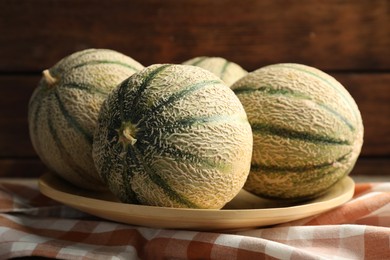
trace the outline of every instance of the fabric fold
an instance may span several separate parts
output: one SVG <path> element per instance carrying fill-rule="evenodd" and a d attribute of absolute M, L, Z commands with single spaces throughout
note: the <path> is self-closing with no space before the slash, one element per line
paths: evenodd
<path fill-rule="evenodd" d="M 89 215 L 61 204 L 46 197 L 40 193 L 36 182 L 30 183 L 0 182 L 0 259 L 28 256 L 67 259 L 239 259 L 390 259 L 390 183 L 357 183 L 355 187 L 355 195 L 350 201 L 338 207 L 318 215 L 269 227 L 260 227 L 247 230 L 224 232 L 211 232 L 187 230 L 173 230 L 134 226 L 109 221 Z"/>

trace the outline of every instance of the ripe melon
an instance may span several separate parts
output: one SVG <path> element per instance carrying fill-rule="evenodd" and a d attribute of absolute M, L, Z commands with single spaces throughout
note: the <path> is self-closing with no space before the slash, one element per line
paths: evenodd
<path fill-rule="evenodd" d="M 250 73 L 234 84 L 232 88 L 244 106 L 253 131 L 254 143 L 251 172 L 245 185 L 245 189 L 260 196 L 271 198 L 301 200 L 317 197 L 325 192 L 342 178 L 350 173 L 360 153 L 363 141 L 363 124 L 359 110 L 354 100 L 345 88 L 334 78 L 322 71 L 306 65 L 284 63 L 267 66 Z"/>
<path fill-rule="evenodd" d="M 94 138 L 93 156 L 98 172 L 109 188 L 122 202 L 157 206 L 191 208 L 220 208 L 237 194 L 243 186 L 249 173 L 252 150 L 252 139 L 251 128 L 242 105 L 232 90 L 225 85 L 221 80 L 209 71 L 194 66 L 167 64 L 154 64 L 126 79 L 118 88 L 113 91 L 102 105 Z"/>
<path fill-rule="evenodd" d="M 202 56 L 200 57 L 196 57 L 186 61 L 182 64 L 195 66 L 200 67 L 209 71 L 216 75 L 225 82 L 226 85 L 230 87 L 233 83 L 247 74 L 248 72 L 236 63 L 229 61 L 224 58 L 220 57 L 212 57 Z"/>
<path fill-rule="evenodd" d="M 92 142 L 99 109 L 103 101 L 112 89 L 135 72 L 143 68 L 143 66 L 131 58 L 113 50 L 103 49 L 86 49 L 72 54 L 62 59 L 51 68 L 43 72 L 43 76 L 29 101 L 28 118 L 30 137 L 34 148 L 40 158 L 50 170 L 79 187 L 91 189 L 99 189 L 103 187 L 93 163 L 92 154 Z"/>

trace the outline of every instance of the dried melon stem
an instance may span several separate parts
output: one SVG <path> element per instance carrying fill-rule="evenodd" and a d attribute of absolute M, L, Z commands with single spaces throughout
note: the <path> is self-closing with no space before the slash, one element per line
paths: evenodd
<path fill-rule="evenodd" d="M 119 142 L 120 142 L 125 146 L 129 145 L 133 145 L 135 144 L 137 140 L 135 137 L 136 137 L 137 129 L 136 125 L 135 125 L 130 122 L 124 122 L 121 127 L 118 131 L 119 137 Z"/>
<path fill-rule="evenodd" d="M 47 69 L 42 72 L 42 73 L 45 80 L 48 84 L 49 86 L 53 86 L 57 81 L 57 79 L 51 75 L 49 70 Z"/>

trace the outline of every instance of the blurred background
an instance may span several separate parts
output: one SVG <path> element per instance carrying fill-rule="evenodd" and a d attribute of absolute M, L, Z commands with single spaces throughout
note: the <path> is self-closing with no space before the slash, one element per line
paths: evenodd
<path fill-rule="evenodd" d="M 0 0 L 0 177 L 36 177 L 44 173 L 45 168 L 34 152 L 29 139 L 27 121 L 27 109 L 28 101 L 41 76 L 43 70 L 52 66 L 62 58 L 76 51 L 88 48 L 109 48 L 124 53 L 146 66 L 156 63 L 179 63 L 197 56 L 220 56 L 239 64 L 249 72 L 266 65 L 282 62 L 296 62 L 316 67 L 332 75 L 344 85 L 356 101 L 361 111 L 365 128 L 363 149 L 352 176 L 385 176 L 390 178 L 390 0 L 329 0 L 325 1 L 305 0 L 298 1 L 276 0 L 221 0 L 217 1 L 195 0 L 182 1 L 178 0 L 153 1 L 149 0 L 126 1 L 116 0 Z"/>

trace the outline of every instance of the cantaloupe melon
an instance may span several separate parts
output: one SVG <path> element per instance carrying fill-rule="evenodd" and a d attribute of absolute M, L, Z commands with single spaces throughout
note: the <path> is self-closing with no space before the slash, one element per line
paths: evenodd
<path fill-rule="evenodd" d="M 350 173 L 360 153 L 363 141 L 363 125 L 361 115 L 355 101 L 345 88 L 334 78 L 324 72 L 312 67 L 300 64 L 283 63 L 266 66 L 250 73 L 235 83 L 232 87 L 245 109 L 253 131 L 254 143 L 251 172 L 245 185 L 245 189 L 260 196 L 281 199 L 293 199 L 297 200 L 312 198 L 322 194 L 342 178 Z"/>
<path fill-rule="evenodd" d="M 93 149 L 93 157 L 99 173 L 109 188 L 122 202 L 167 207 L 200 208 L 220 208 L 237 194 L 243 186 L 249 173 L 252 150 L 252 139 L 251 128 L 242 105 L 232 90 L 223 83 L 217 76 L 206 70 L 194 66 L 167 64 L 155 64 L 133 75 L 112 92 L 102 105 L 94 138 Z"/>
<path fill-rule="evenodd" d="M 216 75 L 225 82 L 226 85 L 230 86 L 239 79 L 246 75 L 248 72 L 244 69 L 238 64 L 221 57 L 215 57 L 202 56 L 196 57 L 183 62 L 182 64 L 195 66 L 200 67 L 209 71 Z"/>
<path fill-rule="evenodd" d="M 92 159 L 92 142 L 98 114 L 101 104 L 109 92 L 121 82 L 138 70 L 143 69 L 142 65 L 131 58 L 113 50 L 103 49 L 86 49 L 72 54 L 62 59 L 51 68 L 43 72 L 43 76 L 32 96 L 29 103 L 28 114 L 29 131 L 33 146 L 38 155 L 50 170 L 79 187 L 91 189 L 100 189 L 104 187 L 99 178 Z"/>

